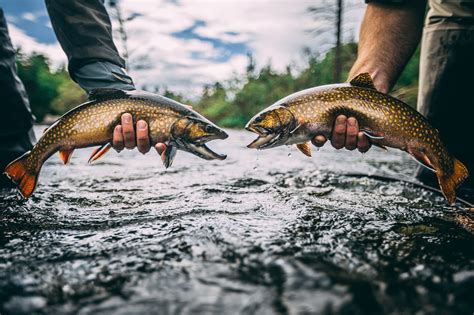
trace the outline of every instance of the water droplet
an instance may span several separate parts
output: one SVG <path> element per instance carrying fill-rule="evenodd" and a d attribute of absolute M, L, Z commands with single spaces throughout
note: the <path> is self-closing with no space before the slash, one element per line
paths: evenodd
<path fill-rule="evenodd" d="M 253 170 L 257 170 L 258 168 L 259 167 L 255 166 L 254 165 Z"/>
<path fill-rule="evenodd" d="M 288 152 L 288 157 L 291 157 L 292 155 L 291 151 L 289 154 Z"/>

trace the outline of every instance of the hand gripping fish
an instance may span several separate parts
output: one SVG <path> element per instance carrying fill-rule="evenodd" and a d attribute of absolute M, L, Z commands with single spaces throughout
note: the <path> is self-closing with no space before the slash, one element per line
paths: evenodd
<path fill-rule="evenodd" d="M 321 134 L 330 138 L 334 120 L 338 115 L 342 114 L 356 118 L 361 126 L 360 130 L 366 134 L 374 145 L 384 148 L 388 146 L 406 151 L 424 166 L 435 172 L 443 194 L 450 204 L 454 203 L 456 199 L 455 189 L 468 177 L 468 170 L 461 162 L 449 154 L 439 137 L 437 130 L 430 126 L 426 119 L 419 113 L 406 104 L 386 94 L 377 91 L 369 74 L 363 72 L 348 83 L 321 86 L 301 91 L 286 97 L 254 116 L 246 126 L 247 130 L 257 133 L 260 136 L 247 147 L 251 148 L 264 149 L 284 145 L 296 144 L 299 150 L 311 157 L 310 140 L 316 135 Z"/>
<path fill-rule="evenodd" d="M 229 136 L 220 128 L 193 110 L 184 105 L 165 97 L 141 91 L 125 91 L 113 89 L 100 89 L 92 92 L 89 101 L 76 107 L 64 115 L 46 130 L 32 150 L 10 163 L 5 169 L 5 174 L 17 184 L 22 195 L 27 198 L 33 193 L 43 163 L 58 150 L 61 159 L 67 165 L 74 149 L 100 145 L 101 147 L 95 150 L 88 162 L 93 162 L 105 154 L 111 147 L 114 127 L 121 123 L 121 115 L 129 112 L 136 121 L 143 120 L 148 123 L 151 144 L 164 143 L 168 146 L 163 155 L 163 162 L 166 168 L 171 166 L 177 150 L 187 151 L 201 158 L 209 160 L 214 159 L 223 160 L 227 156 L 215 153 L 206 146 L 207 142 L 216 139 L 225 139 Z"/>

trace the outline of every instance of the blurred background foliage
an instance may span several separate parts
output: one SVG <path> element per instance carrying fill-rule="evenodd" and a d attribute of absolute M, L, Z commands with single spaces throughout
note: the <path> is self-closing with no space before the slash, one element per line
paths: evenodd
<path fill-rule="evenodd" d="M 313 55 L 310 51 L 305 51 L 306 59 L 306 66 L 297 69 L 289 64 L 284 72 L 279 72 L 272 68 L 271 64 L 259 68 L 250 54 L 248 57 L 248 63 L 245 73 L 241 75 L 236 75 L 224 82 L 217 82 L 205 86 L 199 98 L 193 99 L 181 94 L 168 90 L 160 91 L 159 87 L 155 87 L 154 91 L 181 102 L 193 105 L 195 109 L 221 126 L 232 128 L 242 128 L 249 119 L 257 112 L 283 97 L 300 90 L 320 85 L 333 83 L 333 73 L 335 53 L 335 47 L 322 56 Z M 23 81 L 30 99 L 32 110 L 36 117 L 38 122 L 42 122 L 47 115 L 60 115 L 86 100 L 86 94 L 70 79 L 66 69 L 62 67 L 56 70 L 52 70 L 46 57 L 39 54 L 25 55 L 18 51 L 18 74 Z M 419 50 L 417 50 L 400 77 L 392 93 L 412 106 L 416 105 L 418 78 Z M 349 43 L 341 46 L 342 78 L 346 78 L 349 71 L 357 56 L 357 43 Z"/>
<path fill-rule="evenodd" d="M 29 97 L 31 108 L 38 122 L 42 122 L 47 115 L 61 115 L 70 109 L 85 101 L 87 97 L 84 91 L 76 84 L 71 80 L 68 73 L 64 67 L 62 67 L 54 71 L 51 68 L 47 57 L 40 54 L 25 55 L 21 51 L 17 51 L 17 60 L 18 74 L 24 84 Z"/>

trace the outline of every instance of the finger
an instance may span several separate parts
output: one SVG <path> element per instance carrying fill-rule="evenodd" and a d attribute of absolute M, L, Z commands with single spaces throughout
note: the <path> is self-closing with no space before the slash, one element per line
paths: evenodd
<path fill-rule="evenodd" d="M 166 149 L 166 145 L 163 143 L 157 143 L 155 146 L 156 151 L 157 151 L 160 156 L 164 153 Z"/>
<path fill-rule="evenodd" d="M 185 104 L 186 107 L 190 109 L 194 108 L 192 107 L 194 106 L 190 105 Z"/>
<path fill-rule="evenodd" d="M 334 148 L 339 149 L 343 148 L 345 143 L 346 131 L 346 125 L 347 117 L 343 115 L 340 115 L 336 117 L 336 118 L 331 138 L 331 144 L 332 144 Z"/>
<path fill-rule="evenodd" d="M 360 152 L 363 153 L 367 152 L 370 148 L 371 146 L 370 142 L 368 138 L 363 132 L 359 132 L 357 136 L 358 140 L 357 143 L 357 147 Z"/>
<path fill-rule="evenodd" d="M 346 149 L 351 150 L 352 150 L 356 149 L 357 145 L 357 138 L 359 130 L 358 122 L 357 121 L 354 117 L 351 117 L 347 119 L 347 125 L 346 134 L 345 145 Z"/>
<path fill-rule="evenodd" d="M 325 136 L 323 135 L 316 135 L 312 140 L 313 145 L 315 145 L 317 147 L 322 147 L 325 143 L 327 140 Z"/>
<path fill-rule="evenodd" d="M 114 129 L 113 136 L 113 142 L 112 140 L 113 148 L 118 152 L 119 152 L 124 149 L 124 143 L 123 138 L 122 129 L 121 125 L 117 125 Z"/>
<path fill-rule="evenodd" d="M 150 151 L 150 142 L 148 134 L 148 127 L 147 123 L 143 120 L 139 120 L 137 123 L 137 132 L 136 130 L 137 145 L 138 151 L 144 154 Z"/>
<path fill-rule="evenodd" d="M 132 116 L 128 113 L 126 113 L 122 115 L 121 120 L 122 130 L 124 142 L 125 147 L 128 149 L 132 149 L 136 146 L 135 139 L 135 133 L 134 129 Z"/>

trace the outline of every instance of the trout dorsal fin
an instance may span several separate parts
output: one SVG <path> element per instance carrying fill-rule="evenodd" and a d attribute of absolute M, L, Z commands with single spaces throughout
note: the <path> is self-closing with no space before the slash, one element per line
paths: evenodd
<path fill-rule="evenodd" d="M 126 91 L 118 89 L 110 88 L 98 88 L 100 89 L 95 89 L 90 92 L 88 96 L 89 100 L 97 100 L 103 98 L 108 98 L 124 96 L 126 95 Z"/>
<path fill-rule="evenodd" d="M 372 79 L 369 73 L 362 73 L 358 75 L 351 80 L 350 79 L 350 84 L 354 86 L 372 89 L 375 90 L 376 90 Z"/>

